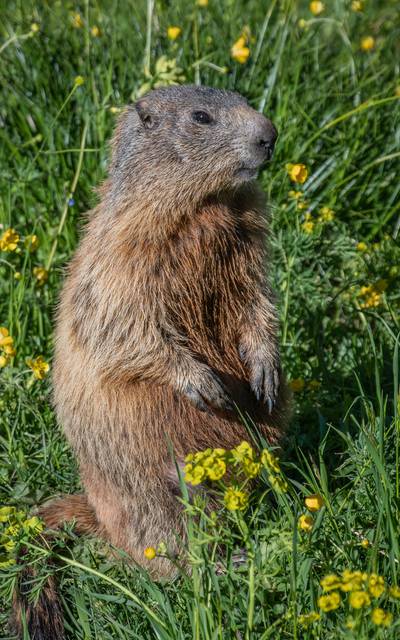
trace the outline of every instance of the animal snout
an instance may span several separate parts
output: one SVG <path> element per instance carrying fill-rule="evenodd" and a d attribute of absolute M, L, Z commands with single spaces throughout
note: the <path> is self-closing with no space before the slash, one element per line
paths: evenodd
<path fill-rule="evenodd" d="M 257 127 L 255 134 L 255 143 L 258 148 L 263 152 L 265 156 L 265 160 L 271 160 L 277 137 L 277 130 L 269 119 L 262 117 L 262 121 L 260 121 Z"/>

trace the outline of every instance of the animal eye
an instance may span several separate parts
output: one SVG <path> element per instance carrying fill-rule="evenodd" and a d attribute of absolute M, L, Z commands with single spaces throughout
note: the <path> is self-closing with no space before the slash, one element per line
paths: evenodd
<path fill-rule="evenodd" d="M 194 121 L 201 124 L 210 124 L 212 120 L 211 116 L 206 112 L 204 111 L 196 111 L 192 113 L 192 117 L 193 121 Z"/>

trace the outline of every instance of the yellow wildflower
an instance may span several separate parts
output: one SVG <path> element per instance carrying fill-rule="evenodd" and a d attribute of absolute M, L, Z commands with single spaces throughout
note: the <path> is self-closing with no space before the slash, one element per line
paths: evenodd
<path fill-rule="evenodd" d="M 27 249 L 31 252 L 35 251 L 38 248 L 39 244 L 39 239 L 37 235 L 33 234 L 32 235 L 28 235 L 25 239 L 24 244 Z"/>
<path fill-rule="evenodd" d="M 297 209 L 301 211 L 305 209 L 309 206 L 309 202 L 305 200 L 298 200 L 297 203 Z"/>
<path fill-rule="evenodd" d="M 22 275 L 21 272 L 17 271 L 14 273 L 14 277 L 17 281 L 22 279 Z"/>
<path fill-rule="evenodd" d="M 289 175 L 290 179 L 294 182 L 302 184 L 305 182 L 308 176 L 308 171 L 306 165 L 301 163 L 292 164 L 291 162 L 286 165 L 286 169 Z"/>
<path fill-rule="evenodd" d="M 264 449 L 261 454 L 261 463 L 268 469 L 276 473 L 280 473 L 280 467 L 278 458 L 272 453 L 268 450 Z"/>
<path fill-rule="evenodd" d="M 114 106 L 110 106 L 109 109 L 109 110 L 112 114 L 116 114 L 120 113 L 122 109 L 119 107 Z"/>
<path fill-rule="evenodd" d="M 44 525 L 42 521 L 36 516 L 32 516 L 31 518 L 25 520 L 22 524 L 22 528 L 27 532 L 39 533 L 44 529 Z"/>
<path fill-rule="evenodd" d="M 362 0 L 353 0 L 351 4 L 351 9 L 355 12 L 361 12 L 363 9 L 363 4 Z"/>
<path fill-rule="evenodd" d="M 368 581 L 368 588 L 369 592 L 372 596 L 377 598 L 380 597 L 385 590 L 385 582 L 383 577 L 376 574 L 371 574 Z"/>
<path fill-rule="evenodd" d="M 315 0 L 311 2 L 310 3 L 309 8 L 311 12 L 315 15 L 319 15 L 320 14 L 324 11 L 325 7 L 322 1 Z"/>
<path fill-rule="evenodd" d="M 311 531 L 313 527 L 314 521 L 313 517 L 309 515 L 304 514 L 299 517 L 298 522 L 298 528 L 304 531 L 309 532 Z"/>
<path fill-rule="evenodd" d="M 300 625 L 306 628 L 321 618 L 319 613 L 312 611 L 311 612 L 307 614 L 303 614 L 299 616 L 298 621 Z"/>
<path fill-rule="evenodd" d="M 18 245 L 20 238 L 18 233 L 12 228 L 8 228 L 2 235 L 0 239 L 0 250 L 7 252 L 15 251 Z"/>
<path fill-rule="evenodd" d="M 82 19 L 81 15 L 77 12 L 76 12 L 72 14 L 72 23 L 75 28 L 82 28 L 84 25 L 83 19 Z"/>
<path fill-rule="evenodd" d="M 247 60 L 250 54 L 250 50 L 247 46 L 247 39 L 245 35 L 241 35 L 231 48 L 231 56 L 233 59 L 243 65 Z"/>
<path fill-rule="evenodd" d="M 319 494 L 313 494 L 311 495 L 306 497 L 304 501 L 306 506 L 309 511 L 314 512 L 315 512 L 321 509 L 324 505 L 324 501 L 323 497 Z"/>
<path fill-rule="evenodd" d="M 0 568 L 5 568 L 15 564 L 16 562 L 15 558 L 9 558 L 9 559 L 2 561 L 0 561 Z"/>
<path fill-rule="evenodd" d="M 101 33 L 101 31 L 99 27 L 95 25 L 91 28 L 91 33 L 92 37 L 100 37 Z"/>
<path fill-rule="evenodd" d="M 248 478 L 255 478 L 259 473 L 261 468 L 261 464 L 250 459 L 244 459 L 242 463 L 242 464 L 244 472 Z"/>
<path fill-rule="evenodd" d="M 358 251 L 363 252 L 367 251 L 368 248 L 366 243 L 362 241 L 361 241 L 357 243 L 356 248 Z"/>
<path fill-rule="evenodd" d="M 363 37 L 360 44 L 361 50 L 367 52 L 372 50 L 375 46 L 375 41 L 374 37 L 370 36 L 367 36 Z"/>
<path fill-rule="evenodd" d="M 48 271 L 43 267 L 34 267 L 33 270 L 33 274 L 37 280 L 39 285 L 42 285 L 47 281 L 48 277 Z"/>
<path fill-rule="evenodd" d="M 345 625 L 346 628 L 350 630 L 352 630 L 354 629 L 356 625 L 356 621 L 352 617 L 348 617 L 346 620 Z"/>
<path fill-rule="evenodd" d="M 330 208 L 326 206 L 325 206 L 321 208 L 319 217 L 320 219 L 321 220 L 325 222 L 329 222 L 333 220 L 335 215 L 333 210 Z"/>
<path fill-rule="evenodd" d="M 231 450 L 232 457 L 238 462 L 242 462 L 246 458 L 253 459 L 254 452 L 250 444 L 246 441 L 242 441 L 238 446 Z"/>
<path fill-rule="evenodd" d="M 296 378 L 298 379 L 293 379 L 289 382 L 289 386 L 293 392 L 297 393 L 303 391 L 305 387 L 305 383 L 304 379 L 300 378 Z"/>
<path fill-rule="evenodd" d="M 227 509 L 232 511 L 239 510 L 243 510 L 247 507 L 248 503 L 248 496 L 245 492 L 238 489 L 234 487 L 228 487 L 224 495 L 224 502 Z"/>
<path fill-rule="evenodd" d="M 225 475 L 226 471 L 226 465 L 224 461 L 220 459 L 214 459 L 212 464 L 207 470 L 207 475 L 209 479 L 215 481 L 221 479 Z"/>
<path fill-rule="evenodd" d="M 342 579 L 341 590 L 345 592 L 355 591 L 359 591 L 363 589 L 363 584 L 367 579 L 367 574 L 363 574 L 359 571 L 351 571 L 346 569 L 342 573 Z"/>
<path fill-rule="evenodd" d="M 206 471 L 203 467 L 199 465 L 195 466 L 192 464 L 187 464 L 184 468 L 184 478 L 185 482 L 195 486 L 201 483 L 206 477 Z"/>
<path fill-rule="evenodd" d="M 39 25 L 36 23 L 32 23 L 30 29 L 32 34 L 33 34 L 37 33 L 40 29 Z"/>
<path fill-rule="evenodd" d="M 169 26 L 167 30 L 167 35 L 170 40 L 176 40 L 180 35 L 182 31 L 183 30 L 179 27 L 175 26 Z"/>
<path fill-rule="evenodd" d="M 4 368 L 8 364 L 9 360 L 7 356 L 1 355 L 0 356 L 0 368 Z"/>
<path fill-rule="evenodd" d="M 313 221 L 304 221 L 301 226 L 304 232 L 308 234 L 310 234 L 313 232 L 315 224 Z"/>
<path fill-rule="evenodd" d="M 341 578 L 335 574 L 327 574 L 320 582 L 320 584 L 324 591 L 328 592 L 330 591 L 339 589 L 341 586 Z"/>
<path fill-rule="evenodd" d="M 349 603 L 352 608 L 359 609 L 365 606 L 369 606 L 370 602 L 370 598 L 369 594 L 365 591 L 360 590 L 358 591 L 354 591 L 350 593 L 349 599 Z"/>
<path fill-rule="evenodd" d="M 300 29 L 304 29 L 308 26 L 308 22 L 303 18 L 302 18 L 298 20 L 298 25 Z"/>
<path fill-rule="evenodd" d="M 11 507 L 5 506 L 0 508 L 0 523 L 7 522 L 9 521 L 12 516 L 16 513 L 16 507 Z"/>
<path fill-rule="evenodd" d="M 200 7 L 207 7 L 208 5 L 208 0 L 197 0 L 197 5 Z"/>
<path fill-rule="evenodd" d="M 400 587 L 396 585 L 394 585 L 390 587 L 389 591 L 389 595 L 394 598 L 396 599 L 400 599 Z"/>
<path fill-rule="evenodd" d="M 391 625 L 393 617 L 391 613 L 386 611 L 381 608 L 374 608 L 371 614 L 371 620 L 375 625 L 387 627 Z"/>
<path fill-rule="evenodd" d="M 156 549 L 153 547 L 148 547 L 144 549 L 144 552 L 143 552 L 146 559 L 151 560 L 155 558 L 157 554 Z"/>
<path fill-rule="evenodd" d="M 288 489 L 288 485 L 285 479 L 280 476 L 278 476 L 270 474 L 268 477 L 268 481 L 270 485 L 273 489 L 279 493 L 283 493 L 287 492 Z"/>
<path fill-rule="evenodd" d="M 321 610 L 325 612 L 336 610 L 340 606 L 341 600 L 341 596 L 337 591 L 333 591 L 332 593 L 325 595 L 319 597 L 318 601 L 318 605 Z"/>
<path fill-rule="evenodd" d="M 84 77 L 80 75 L 79 75 L 75 77 L 74 82 L 74 86 L 78 87 L 79 86 L 83 85 L 85 81 Z"/>
<path fill-rule="evenodd" d="M 39 380 L 43 380 L 48 372 L 50 368 L 49 363 L 45 362 L 43 356 L 39 356 L 34 359 L 29 359 L 26 361 L 29 368 L 31 368 L 33 372 L 35 378 Z"/>
<path fill-rule="evenodd" d="M 288 194 L 289 196 L 290 197 L 296 200 L 297 200 L 303 197 L 303 192 L 300 191 L 290 190 Z"/>
<path fill-rule="evenodd" d="M 370 544 L 368 539 L 364 538 L 362 541 L 361 539 L 360 546 L 364 548 L 368 548 L 369 544 Z"/>

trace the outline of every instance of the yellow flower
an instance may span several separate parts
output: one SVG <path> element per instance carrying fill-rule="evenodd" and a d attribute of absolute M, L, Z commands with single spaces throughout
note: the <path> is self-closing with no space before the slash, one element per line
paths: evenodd
<path fill-rule="evenodd" d="M 224 461 L 219 459 L 213 461 L 213 463 L 207 470 L 207 474 L 209 479 L 215 481 L 221 479 L 225 475 L 226 471 L 226 465 Z"/>
<path fill-rule="evenodd" d="M 308 171 L 306 165 L 300 163 L 294 164 L 290 163 L 286 165 L 286 169 L 289 175 L 290 179 L 294 182 L 302 184 L 305 182 L 308 176 Z"/>
<path fill-rule="evenodd" d="M 356 625 L 356 621 L 352 617 L 348 617 L 346 620 L 345 625 L 346 628 L 350 630 L 352 630 L 354 629 Z"/>
<path fill-rule="evenodd" d="M 323 497 L 319 494 L 313 494 L 305 498 L 305 505 L 309 511 L 314 512 L 315 512 L 321 509 L 324 505 L 324 501 Z"/>
<path fill-rule="evenodd" d="M 84 25 L 83 19 L 82 19 L 81 15 L 77 12 L 76 12 L 72 14 L 72 23 L 75 28 L 82 28 Z"/>
<path fill-rule="evenodd" d="M 167 30 L 167 35 L 170 40 L 176 40 L 180 35 L 182 31 L 180 27 L 174 26 L 170 26 Z"/>
<path fill-rule="evenodd" d="M 386 612 L 381 608 L 374 608 L 371 614 L 371 619 L 374 624 L 379 626 L 383 626 L 387 627 L 391 625 L 393 617 L 390 612 Z"/>
<path fill-rule="evenodd" d="M 9 558 L 9 559 L 2 561 L 0 561 L 0 568 L 5 568 L 9 566 L 14 565 L 16 562 L 15 558 Z"/>
<path fill-rule="evenodd" d="M 228 487 L 224 495 L 224 502 L 227 509 L 232 511 L 239 510 L 243 510 L 247 507 L 248 503 L 248 496 L 245 492 L 238 489 L 234 487 Z"/>
<path fill-rule="evenodd" d="M 324 11 L 325 7 L 323 3 L 323 2 L 315 0 L 311 2 L 310 3 L 309 8 L 311 12 L 315 15 L 319 15 L 320 14 Z"/>
<path fill-rule="evenodd" d="M 79 75 L 75 77 L 74 82 L 74 86 L 78 86 L 76 87 L 83 85 L 85 81 L 84 77 L 80 75 Z"/>
<path fill-rule="evenodd" d="M 242 462 L 246 458 L 253 458 L 254 453 L 252 448 L 250 444 L 246 441 L 242 441 L 238 446 L 231 450 L 232 457 L 238 462 Z"/>
<path fill-rule="evenodd" d="M 273 489 L 279 493 L 283 493 L 287 492 L 288 488 L 288 485 L 285 479 L 279 476 L 277 476 L 270 474 L 268 477 L 268 481 L 270 485 Z"/>
<path fill-rule="evenodd" d="M 318 605 L 321 610 L 325 612 L 333 611 L 339 607 L 341 602 L 341 596 L 337 591 L 333 591 L 332 593 L 319 597 L 318 601 Z"/>
<path fill-rule="evenodd" d="M 308 234 L 310 234 L 313 232 L 315 224 L 313 221 L 304 221 L 301 226 L 304 232 Z"/>
<path fill-rule="evenodd" d="M 16 513 L 16 507 L 11 507 L 5 506 L 0 508 L 0 523 L 7 522 L 9 521 L 12 516 Z"/>
<path fill-rule="evenodd" d="M 335 574 L 327 574 L 320 582 L 320 584 L 324 591 L 328 592 L 334 590 L 336 590 L 340 588 L 342 583 L 340 577 Z"/>
<path fill-rule="evenodd" d="M 32 34 L 37 33 L 40 29 L 39 25 L 36 23 L 32 23 L 30 29 Z"/>
<path fill-rule="evenodd" d="M 9 360 L 7 356 L 1 355 L 0 356 L 0 368 L 4 368 L 8 364 Z"/>
<path fill-rule="evenodd" d="M 313 529 L 314 520 L 312 516 L 303 514 L 299 517 L 298 522 L 298 528 L 304 531 L 309 532 Z"/>
<path fill-rule="evenodd" d="M 112 114 L 116 114 L 120 113 L 122 109 L 119 107 L 114 106 L 110 106 L 109 109 L 109 110 Z"/>
<path fill-rule="evenodd" d="M 34 359 L 29 359 L 26 361 L 29 368 L 31 368 L 33 372 L 35 378 L 39 380 L 43 380 L 48 372 L 50 368 L 49 363 L 45 362 L 43 356 L 39 356 Z"/>
<path fill-rule="evenodd" d="M 297 393 L 303 391 L 305 387 L 305 383 L 304 379 L 300 378 L 296 378 L 298 379 L 293 379 L 289 382 L 289 386 L 293 392 Z"/>
<path fill-rule="evenodd" d="M 299 616 L 298 621 L 300 625 L 306 628 L 321 618 L 319 613 L 312 611 L 311 612 L 307 614 L 303 614 Z"/>
<path fill-rule="evenodd" d="M 32 235 L 28 235 L 25 239 L 24 244 L 27 249 L 31 252 L 35 251 L 38 248 L 39 244 L 39 240 L 37 235 L 33 234 Z"/>
<path fill-rule="evenodd" d="M 280 467 L 278 458 L 272 453 L 268 450 L 264 449 L 261 454 L 261 463 L 268 469 L 276 473 L 280 473 Z"/>
<path fill-rule="evenodd" d="M 349 603 L 352 608 L 359 609 L 365 606 L 369 606 L 370 602 L 370 598 L 369 594 L 365 591 L 360 590 L 358 591 L 354 591 L 350 593 L 349 599 Z"/>
<path fill-rule="evenodd" d="M 189 464 L 184 467 L 184 478 L 185 482 L 195 486 L 201 483 L 206 477 L 206 470 L 202 466 L 196 465 L 198 466 L 193 466 L 193 464 Z"/>
<path fill-rule="evenodd" d="M 363 252 L 367 251 L 368 248 L 366 243 L 362 241 L 361 241 L 357 243 L 356 248 L 358 251 Z"/>
<path fill-rule="evenodd" d="M 157 553 L 155 548 L 153 547 L 146 547 L 143 553 L 146 559 L 151 560 L 152 560 L 156 557 Z"/>
<path fill-rule="evenodd" d="M 360 546 L 364 548 L 368 548 L 369 544 L 370 544 L 368 539 L 364 538 L 360 543 Z"/>
<path fill-rule="evenodd" d="M 36 516 L 32 516 L 32 517 L 23 521 L 22 525 L 23 529 L 27 532 L 39 533 L 44 529 L 44 525 L 42 521 Z"/>
<path fill-rule="evenodd" d="M 330 208 L 326 206 L 325 206 L 321 208 L 319 217 L 321 221 L 329 222 L 333 220 L 335 216 L 334 211 Z"/>
<path fill-rule="evenodd" d="M 400 599 L 400 587 L 396 585 L 394 585 L 390 587 L 389 591 L 389 595 L 394 598 L 396 599 Z"/>
<path fill-rule="evenodd" d="M 375 41 L 374 37 L 370 36 L 366 36 L 362 38 L 360 46 L 362 51 L 366 51 L 364 52 L 371 51 L 375 46 Z"/>
<path fill-rule="evenodd" d="M 363 4 L 362 0 L 353 0 L 351 4 L 351 9 L 355 12 L 361 12 L 363 9 Z"/>
<path fill-rule="evenodd" d="M 359 571 L 351 571 L 346 569 L 342 573 L 342 579 L 341 590 L 345 592 L 355 591 L 359 591 L 363 589 L 363 583 L 365 583 L 368 577 L 367 574 L 364 574 Z"/>
<path fill-rule="evenodd" d="M 371 574 L 369 578 L 368 584 L 368 588 L 369 592 L 372 596 L 377 598 L 380 597 L 385 590 L 385 582 L 383 577 L 376 574 Z"/>
<path fill-rule="evenodd" d="M 297 200 L 303 197 L 303 192 L 300 191 L 290 190 L 288 194 L 289 196 L 290 197 L 296 200 Z"/>
<path fill-rule="evenodd" d="M 259 473 L 261 468 L 261 464 L 250 459 L 244 459 L 242 463 L 243 469 L 245 473 L 248 478 L 256 478 Z"/>
<path fill-rule="evenodd" d="M 298 25 L 300 29 L 304 29 L 308 26 L 308 22 L 303 18 L 302 18 L 298 20 Z"/>
<path fill-rule="evenodd" d="M 197 0 L 197 5 L 200 7 L 207 7 L 208 5 L 208 0 Z"/>
<path fill-rule="evenodd" d="M 238 39 L 231 48 L 231 56 L 233 59 L 241 64 L 245 63 L 249 57 L 250 53 L 250 49 L 246 46 L 247 42 L 246 36 L 242 35 Z"/>
<path fill-rule="evenodd" d="M 47 281 L 48 277 L 48 271 L 43 267 L 34 267 L 33 270 L 33 274 L 37 280 L 39 285 L 42 285 Z"/>
<path fill-rule="evenodd" d="M 16 280 L 20 280 L 22 279 L 22 275 L 21 272 L 17 271 L 14 273 L 14 277 Z"/>
<path fill-rule="evenodd" d="M 19 234 L 12 228 L 8 228 L 2 235 L 0 239 L 0 250 L 7 252 L 15 251 L 20 239 Z"/>
<path fill-rule="evenodd" d="M 101 33 L 101 31 L 99 27 L 95 25 L 91 28 L 91 35 L 94 37 L 100 37 Z"/>

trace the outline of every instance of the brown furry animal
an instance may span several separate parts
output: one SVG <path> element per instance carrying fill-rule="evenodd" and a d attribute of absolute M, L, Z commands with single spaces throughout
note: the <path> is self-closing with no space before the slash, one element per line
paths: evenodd
<path fill-rule="evenodd" d="M 70 265 L 58 312 L 54 374 L 55 405 L 59 419 L 78 458 L 86 497 L 77 498 L 76 510 L 70 497 L 44 507 L 41 514 L 51 527 L 74 517 L 80 529 L 100 533 L 144 565 L 143 549 L 163 541 L 173 544 L 175 530 L 182 531 L 178 481 L 168 447 L 169 440 L 179 461 L 190 452 L 209 447 L 233 447 L 249 436 L 232 403 L 248 413 L 269 443 L 278 442 L 287 421 L 287 393 L 280 374 L 276 311 L 265 271 L 267 256 L 267 225 L 263 195 L 253 181 L 259 168 L 270 158 L 277 134 L 272 124 L 236 93 L 195 86 L 181 86 L 154 90 L 122 113 L 113 141 L 109 177 L 101 189 L 101 203 L 92 211 L 82 241 Z M 169 575 L 172 569 L 167 560 L 157 558 L 149 565 L 156 576 Z"/>

